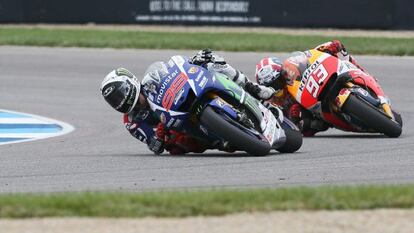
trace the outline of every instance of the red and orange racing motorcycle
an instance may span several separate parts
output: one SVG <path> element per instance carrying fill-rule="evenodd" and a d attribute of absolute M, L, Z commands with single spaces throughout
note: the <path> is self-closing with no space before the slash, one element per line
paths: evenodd
<path fill-rule="evenodd" d="M 401 115 L 391 109 L 390 102 L 375 78 L 367 73 L 358 68 L 350 62 L 341 60 L 329 54 L 316 50 L 309 50 L 302 54 L 302 60 L 306 62 L 306 68 L 298 79 L 294 80 L 293 85 L 288 85 L 288 93 L 304 108 L 316 118 L 324 122 L 328 125 L 342 130 L 356 132 L 382 133 L 390 137 L 399 137 L 402 132 L 402 120 Z"/>

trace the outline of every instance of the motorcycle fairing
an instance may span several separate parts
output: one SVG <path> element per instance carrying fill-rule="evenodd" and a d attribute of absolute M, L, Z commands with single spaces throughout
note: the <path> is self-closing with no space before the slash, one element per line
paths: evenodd
<path fill-rule="evenodd" d="M 260 108 L 257 106 L 261 103 L 247 93 L 239 86 L 232 81 L 228 79 L 228 77 L 220 73 L 214 73 L 210 72 L 202 67 L 189 63 L 184 57 L 180 56 L 175 56 L 171 58 L 175 65 L 173 68 L 176 67 L 184 74 L 188 77 L 187 83 L 189 84 L 184 86 L 185 89 L 183 97 L 189 92 L 190 87 L 196 97 L 200 98 L 207 94 L 212 92 L 216 93 L 220 93 L 228 96 L 237 100 L 238 101 L 252 112 L 258 121 L 261 122 L 263 117 Z M 178 109 L 181 102 L 177 101 L 177 108 L 175 103 L 171 109 Z M 263 125 L 262 129 L 263 131 L 265 127 Z"/>
<path fill-rule="evenodd" d="M 337 72 L 338 60 L 328 54 L 315 50 L 309 50 L 307 54 L 311 55 L 308 59 L 310 63 L 309 67 L 303 73 L 300 80 L 295 80 L 292 86 L 288 85 L 288 91 L 291 95 L 295 97 L 296 101 L 306 108 L 311 109 L 319 102 L 318 97 L 327 83 L 332 74 Z"/>
<path fill-rule="evenodd" d="M 244 131 L 257 136 L 267 141 L 272 145 L 278 140 L 284 140 L 285 135 L 279 124 L 273 114 L 258 101 L 248 94 L 240 87 L 223 74 L 210 72 L 202 67 L 189 63 L 183 56 L 175 56 L 167 63 L 169 64 L 168 71 L 169 75 L 163 78 L 155 89 L 153 94 L 148 98 L 150 107 L 159 117 L 161 122 L 174 129 L 184 129 L 192 126 L 185 124 L 190 121 L 191 116 L 188 109 L 183 108 L 183 106 L 188 107 L 188 96 L 192 93 L 196 98 L 201 100 L 204 96 L 213 93 L 226 95 L 234 99 L 244 106 L 253 114 L 260 124 L 261 132 L 254 132 L 254 130 L 244 127 Z M 237 110 L 235 109 L 223 99 L 218 96 L 205 104 L 218 108 L 229 117 L 237 121 Z"/>
<path fill-rule="evenodd" d="M 238 115 L 237 115 L 238 113 L 233 107 L 220 97 L 216 96 L 216 97 L 206 104 L 211 106 L 213 106 L 212 107 L 221 111 L 222 112 L 224 112 L 233 119 L 237 119 Z"/>

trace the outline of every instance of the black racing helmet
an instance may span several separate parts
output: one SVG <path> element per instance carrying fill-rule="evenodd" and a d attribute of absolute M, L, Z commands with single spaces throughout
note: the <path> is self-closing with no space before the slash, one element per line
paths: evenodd
<path fill-rule="evenodd" d="M 138 101 L 141 88 L 141 85 L 137 78 L 129 71 L 123 68 L 118 68 L 118 69 L 111 71 L 104 79 L 101 85 L 101 93 L 105 100 L 110 105 L 116 110 L 122 113 L 128 113 L 132 111 L 136 106 Z"/>

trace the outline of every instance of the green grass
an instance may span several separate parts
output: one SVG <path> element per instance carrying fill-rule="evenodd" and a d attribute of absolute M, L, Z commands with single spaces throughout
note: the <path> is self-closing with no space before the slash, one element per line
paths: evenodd
<path fill-rule="evenodd" d="M 157 32 L 131 31 L 72 29 L 52 29 L 30 28 L 0 28 L 0 45 L 19 45 L 42 46 L 77 47 L 94 47 L 101 48 L 105 47 L 118 48 L 136 48 L 159 49 L 183 49 L 198 50 L 204 48 L 211 48 L 215 50 L 242 51 L 258 51 L 281 52 L 289 52 L 297 50 L 306 50 L 324 42 L 334 39 L 340 39 L 353 54 L 371 54 L 394 55 L 414 55 L 414 38 L 380 38 L 346 37 L 302 36 L 265 33 L 210 33 L 206 32 L 190 33 Z"/>
<path fill-rule="evenodd" d="M 354 186 L 332 187 L 305 187 L 274 189 L 262 189 L 238 191 L 230 190 L 164 192 L 144 193 L 94 192 L 42 194 L 12 194 L 0 195 L 0 218 L 12 218 L 80 216 L 99 217 L 142 217 L 146 216 L 167 217 L 179 217 L 203 215 L 221 215 L 239 212 L 264 212 L 278 210 L 345 210 L 387 208 L 414 208 L 414 185 L 402 185 L 400 186 Z"/>

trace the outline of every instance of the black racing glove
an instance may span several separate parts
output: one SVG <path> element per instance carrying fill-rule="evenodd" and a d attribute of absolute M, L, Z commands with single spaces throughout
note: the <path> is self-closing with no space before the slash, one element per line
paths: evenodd
<path fill-rule="evenodd" d="M 163 140 L 159 139 L 155 134 L 153 137 L 149 139 L 148 148 L 156 154 L 158 155 L 162 153 L 163 153 L 164 149 L 164 144 Z"/>
<path fill-rule="evenodd" d="M 204 50 L 200 50 L 191 60 L 191 64 L 192 63 L 196 65 L 201 65 L 206 64 L 210 62 L 212 62 L 212 50 L 210 49 L 202 49 Z"/>
<path fill-rule="evenodd" d="M 191 63 L 196 65 L 200 65 L 201 66 L 205 64 L 210 63 L 226 64 L 226 63 L 223 58 L 218 56 L 210 49 L 202 49 L 204 50 L 200 50 L 192 59 L 191 57 Z"/>

